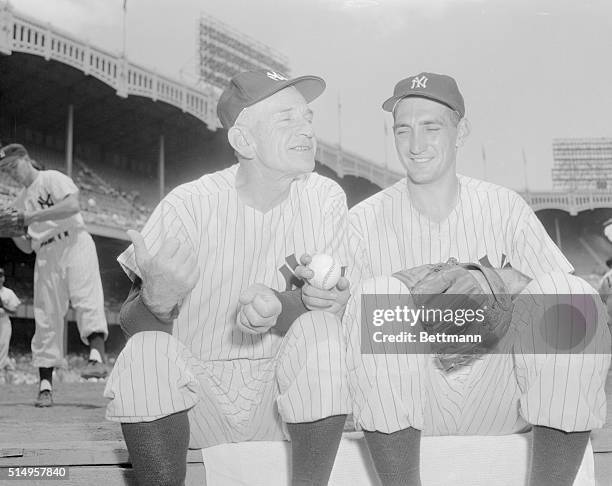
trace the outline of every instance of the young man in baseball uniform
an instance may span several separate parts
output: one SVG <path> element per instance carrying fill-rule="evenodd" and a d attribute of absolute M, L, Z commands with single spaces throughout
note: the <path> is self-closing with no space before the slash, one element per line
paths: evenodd
<path fill-rule="evenodd" d="M 8 172 L 24 188 L 11 205 L 23 213 L 28 234 L 13 239 L 18 248 L 25 253 L 36 252 L 34 276 L 34 313 L 36 329 L 32 342 L 33 365 L 39 368 L 40 384 L 36 406 L 45 407 L 52 406 L 52 376 L 54 367 L 64 366 L 63 347 L 64 318 L 70 303 L 76 311 L 76 318 L 82 342 L 90 347 L 89 362 L 81 376 L 101 378 L 107 375 L 103 362 L 104 354 L 104 342 L 108 333 L 98 259 L 93 239 L 87 231 L 80 211 L 77 187 L 69 177 L 56 170 L 39 170 L 37 164 L 30 157 L 25 147 L 19 144 L 12 144 L 0 149 L 0 169 Z"/>
<path fill-rule="evenodd" d="M 12 332 L 10 317 L 15 315 L 17 309 L 21 302 L 14 292 L 10 289 L 4 286 L 5 280 L 5 273 L 3 268 L 0 268 L 0 371 L 5 369 L 14 370 L 14 365 L 8 356 L 10 340 Z"/>
<path fill-rule="evenodd" d="M 141 484 L 181 484 L 185 479 L 187 450 L 231 442 L 292 439 L 292 485 L 324 485 L 328 481 L 348 410 L 343 338 L 340 321 L 333 311 L 340 311 L 340 306 L 325 312 L 307 312 L 294 320 L 284 312 L 286 299 L 300 299 L 299 282 L 294 273 L 300 254 L 324 252 L 345 263 L 348 214 L 345 195 L 336 183 L 313 172 L 316 146 L 312 123 L 313 113 L 307 104 L 322 94 L 326 84 L 320 77 L 306 76 L 290 79 L 276 72 L 263 70 L 237 74 L 220 97 L 217 112 L 239 164 L 177 187 L 159 204 L 141 233 L 128 232 L 134 244 L 117 259 L 135 284 L 121 312 L 122 326 L 131 337 L 117 360 L 106 387 L 105 396 L 111 399 L 106 418 L 120 422 L 132 462 Z M 340 302 L 348 301 L 348 282 L 342 277 L 334 291 Z"/>
<path fill-rule="evenodd" d="M 393 96 L 384 102 L 383 109 L 393 114 L 395 145 L 408 177 L 353 207 L 350 213 L 351 228 L 365 251 L 356 257 L 365 259 L 373 278 L 364 281 L 349 301 L 344 318 L 348 334 L 348 369 L 354 416 L 364 431 L 376 469 L 384 485 L 419 485 L 419 447 L 421 435 L 503 435 L 533 428 L 533 445 L 529 485 L 571 485 L 582 460 L 591 429 L 603 426 L 607 412 L 604 386 L 610 362 L 610 338 L 604 312 L 593 288 L 572 274 L 573 269 L 524 200 L 510 189 L 456 174 L 456 153 L 469 133 L 463 98 L 454 79 L 448 76 L 424 72 L 397 82 Z M 508 354 L 492 353 L 474 357 L 466 365 L 445 372 L 432 354 L 371 354 L 361 347 L 361 294 L 410 294 L 400 272 L 425 264 L 445 262 L 451 258 L 492 268 L 506 281 L 510 293 L 525 296 L 514 306 L 508 339 L 502 341 Z M 598 311 L 586 325 L 593 330 L 591 354 L 554 353 L 534 348 L 532 334 L 542 319 L 541 303 L 544 293 L 556 299 L 559 294 L 595 296 L 592 301 Z"/>

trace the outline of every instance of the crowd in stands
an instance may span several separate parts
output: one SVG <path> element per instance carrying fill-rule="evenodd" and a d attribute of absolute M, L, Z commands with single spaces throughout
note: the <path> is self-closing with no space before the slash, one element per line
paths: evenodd
<path fill-rule="evenodd" d="M 143 226 L 151 211 L 151 207 L 140 202 L 138 191 L 122 191 L 112 186 L 96 173 L 83 161 L 78 158 L 73 161 L 73 172 L 72 177 L 80 191 L 81 210 L 86 223 L 122 229 L 139 228 Z M 31 157 L 44 168 L 66 172 L 64 157 L 61 153 L 53 150 L 34 146 L 28 148 Z M 20 191 L 18 184 L 3 172 L 0 176 L 0 204 L 8 205 Z"/>

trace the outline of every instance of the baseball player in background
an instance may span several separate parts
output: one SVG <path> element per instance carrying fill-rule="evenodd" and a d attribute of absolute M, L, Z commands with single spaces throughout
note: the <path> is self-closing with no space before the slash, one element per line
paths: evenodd
<path fill-rule="evenodd" d="M 349 216 L 354 236 L 359 240 L 371 278 L 363 281 L 347 305 L 344 321 L 348 335 L 347 365 L 355 419 L 363 429 L 377 471 L 384 485 L 419 485 L 419 447 L 421 435 L 503 435 L 533 428 L 533 444 L 529 485 L 571 485 L 583 458 L 590 430 L 603 426 L 607 414 L 604 386 L 610 362 L 610 338 L 600 300 L 595 298 L 599 313 L 587 326 L 594 329 L 593 354 L 541 353 L 532 344 L 532 333 L 542 316 L 537 295 L 579 294 L 597 295 L 585 281 L 572 275 L 572 266 L 552 241 L 528 204 L 510 189 L 456 174 L 456 154 L 469 132 L 463 98 L 454 79 L 449 76 L 424 72 L 397 82 L 393 96 L 384 102 L 383 109 L 393 115 L 396 150 L 408 177 L 353 207 Z M 432 354 L 368 354 L 361 349 L 361 294 L 410 294 L 402 276 L 408 268 L 447 261 L 451 258 L 492 268 L 507 284 L 509 293 L 526 297 L 515 303 L 508 339 L 499 344 L 507 346 L 507 354 L 493 353 L 476 356 L 463 366 L 443 371 Z"/>
<path fill-rule="evenodd" d="M 5 273 L 3 268 L 0 268 L 0 370 L 8 369 L 14 371 L 14 365 L 8 356 L 10 340 L 12 332 L 10 317 L 15 315 L 17 309 L 21 302 L 14 292 L 10 289 L 4 286 L 5 280 Z"/>
<path fill-rule="evenodd" d="M 32 342 L 33 365 L 39 368 L 40 380 L 39 393 L 35 405 L 41 407 L 53 406 L 52 383 L 53 368 L 64 366 L 63 346 L 64 319 L 70 303 L 75 310 L 77 323 L 82 342 L 90 347 L 89 362 L 81 374 L 85 378 L 107 376 L 104 364 L 104 342 L 108 333 L 98 259 L 93 239 L 87 231 L 80 211 L 77 187 L 69 177 L 55 170 L 39 170 L 23 145 L 11 144 L 0 149 L 0 169 L 8 172 L 23 188 L 11 205 L 23 213 L 27 234 L 13 239 L 17 247 L 25 253 L 36 252 L 34 275 L 34 314 L 36 330 Z"/>
<path fill-rule="evenodd" d="M 284 311 L 302 297 L 295 271 L 300 254 L 324 252 L 345 263 L 348 216 L 345 194 L 336 183 L 313 172 L 316 146 L 309 103 L 322 93 L 326 83 L 313 75 L 290 79 L 274 71 L 248 71 L 235 76 L 220 98 L 217 112 L 239 164 L 177 187 L 160 202 L 141 233 L 128 232 L 134 244 L 117 259 L 135 284 L 119 316 L 124 329 L 131 337 L 116 362 L 104 392 L 109 399 L 106 418 L 120 422 L 136 475 L 142 485 L 182 484 L 185 477 L 187 449 L 241 441 L 292 439 L 292 484 L 327 485 L 349 406 L 345 374 L 345 348 L 339 318 L 348 299 L 348 281 L 342 277 L 332 292 L 338 302 L 323 312 L 307 312 L 294 319 Z"/>

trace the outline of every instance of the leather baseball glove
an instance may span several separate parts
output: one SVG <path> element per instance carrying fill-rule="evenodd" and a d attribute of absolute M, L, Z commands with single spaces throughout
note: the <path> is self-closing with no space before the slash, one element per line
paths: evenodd
<path fill-rule="evenodd" d="M 512 317 L 513 303 L 511 296 L 499 275 L 493 270 L 474 263 L 458 263 L 454 258 L 445 263 L 421 266 L 399 272 L 393 275 L 409 287 L 417 309 L 421 307 L 426 314 L 420 321 L 423 330 L 428 333 L 432 352 L 436 354 L 441 368 L 446 371 L 469 363 L 477 357 L 491 351 L 506 334 Z M 480 336 L 480 341 L 473 339 L 472 336 Z"/>
<path fill-rule="evenodd" d="M 25 225 L 24 214 L 16 209 L 11 207 L 0 208 L 0 237 L 5 237 L 5 238 L 22 236 L 26 234 L 27 229 Z"/>

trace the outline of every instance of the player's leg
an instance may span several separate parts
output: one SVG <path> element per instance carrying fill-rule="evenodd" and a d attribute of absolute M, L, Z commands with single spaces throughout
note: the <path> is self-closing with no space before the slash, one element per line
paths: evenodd
<path fill-rule="evenodd" d="M 534 436 L 530 485 L 571 485 L 578 471 L 591 430 L 603 426 L 606 418 L 606 400 L 604 388 L 610 361 L 610 335 L 607 324 L 607 313 L 595 290 L 579 277 L 561 273 L 550 273 L 531 282 L 516 301 L 512 327 L 518 333 L 515 347 L 516 375 L 521 392 L 519 403 L 521 413 L 526 421 L 533 425 Z"/>
<path fill-rule="evenodd" d="M 108 329 L 104 309 L 104 299 L 97 255 L 95 245 L 90 235 L 83 231 L 71 236 L 74 240 L 68 242 L 69 246 L 63 256 L 67 271 L 67 277 L 71 303 L 75 309 L 77 323 L 82 341 L 90 347 L 89 360 L 87 367 L 82 371 L 82 377 L 87 378 L 93 377 L 98 378 L 106 377 L 107 372 L 104 364 L 105 358 L 105 351 L 104 342 L 108 335 Z"/>
<path fill-rule="evenodd" d="M 40 381 L 38 397 L 35 405 L 44 407 L 52 405 L 52 384 L 53 368 L 64 364 L 63 349 L 64 317 L 68 308 L 68 292 L 65 283 L 61 277 L 57 254 L 52 247 L 40 251 L 36 258 L 34 274 L 34 305 L 35 333 L 32 339 L 31 346 L 34 366 L 39 368 Z"/>
<path fill-rule="evenodd" d="M 108 379 L 104 394 L 110 401 L 107 406 L 106 419 L 121 422 L 125 440 L 139 484 L 145 485 L 180 485 L 184 481 L 186 469 L 186 457 L 191 429 L 198 428 L 190 425 L 189 415 L 194 406 L 205 394 L 195 373 L 200 366 L 185 347 L 170 335 L 161 331 L 138 332 L 130 339 L 120 354 Z M 201 412 L 204 418 L 210 421 L 216 412 L 210 410 Z"/>
<path fill-rule="evenodd" d="M 278 351 L 276 374 L 280 392 L 277 402 L 281 417 L 285 421 L 292 445 L 292 485 L 325 485 L 329 479 L 349 408 L 348 390 L 346 380 L 345 355 L 345 344 L 340 321 L 334 315 L 324 312 L 309 312 L 296 319 L 286 335 Z"/>
<path fill-rule="evenodd" d="M 349 301 L 343 321 L 347 335 L 348 351 L 347 366 L 354 418 L 364 431 L 376 471 L 383 485 L 420 485 L 419 456 L 421 431 L 425 424 L 424 403 L 425 397 L 423 380 L 428 373 L 424 355 L 415 353 L 414 348 L 408 343 L 390 343 L 382 344 L 373 342 L 371 329 L 362 323 L 362 311 L 372 312 L 376 309 L 389 309 L 405 304 L 409 291 L 405 285 L 393 277 L 379 277 L 363 281 Z M 362 294 L 375 295 L 362 307 Z M 366 338 L 362 339 L 363 332 L 368 332 Z M 403 329 L 409 331 L 411 327 L 407 326 Z M 386 329 L 382 326 L 376 330 Z"/>
<path fill-rule="evenodd" d="M 6 368 L 10 367 L 9 357 L 8 356 L 10 340 L 12 332 L 11 323 L 7 315 L 3 316 L 0 316 L 0 371 Z M 0 308 L 0 315 L 3 311 Z"/>

